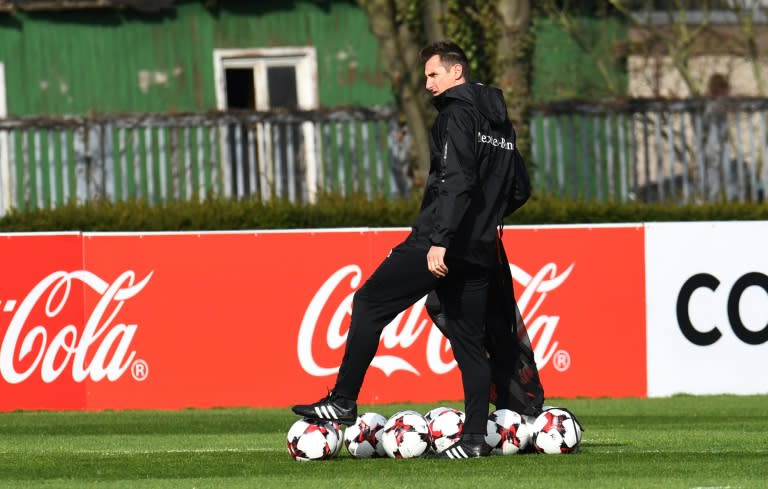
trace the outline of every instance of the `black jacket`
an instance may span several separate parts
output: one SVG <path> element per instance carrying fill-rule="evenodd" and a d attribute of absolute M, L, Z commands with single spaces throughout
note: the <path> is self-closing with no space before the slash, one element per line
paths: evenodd
<path fill-rule="evenodd" d="M 465 83 L 452 88 L 432 100 L 439 113 L 430 134 L 430 170 L 420 212 L 413 224 L 412 236 L 419 241 L 447 248 L 446 259 L 457 259 L 490 267 L 496 260 L 496 227 L 502 223 L 502 219 L 525 202 L 530 194 L 529 180 L 516 145 L 515 134 L 507 115 L 507 110 L 501 91 L 492 87 L 474 83 Z"/>

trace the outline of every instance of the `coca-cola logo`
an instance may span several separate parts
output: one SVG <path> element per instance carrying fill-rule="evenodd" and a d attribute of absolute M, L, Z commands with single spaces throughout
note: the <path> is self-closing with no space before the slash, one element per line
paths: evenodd
<path fill-rule="evenodd" d="M 313 376 L 328 376 L 338 373 L 338 365 L 323 365 L 318 359 L 321 355 L 317 348 L 335 351 L 342 349 L 346 341 L 354 293 L 361 284 L 363 270 L 355 264 L 349 264 L 334 272 L 320 287 L 311 300 L 302 319 L 297 340 L 297 353 L 300 364 L 304 371 Z M 573 263 L 559 274 L 555 263 L 548 263 L 533 275 L 514 265 L 510 266 L 512 277 L 523 288 L 518 300 L 518 305 L 532 343 L 538 367 L 542 368 L 551 362 L 557 370 L 566 370 L 570 364 L 570 357 L 566 351 L 560 348 L 556 333 L 560 320 L 560 316 L 543 314 L 540 309 L 548 296 L 564 283 L 575 267 Z M 418 376 L 422 373 L 410 362 L 402 356 L 402 350 L 411 347 L 422 335 L 427 335 L 424 357 L 428 369 L 435 374 L 445 374 L 455 369 L 455 360 L 445 361 L 444 354 L 450 350 L 450 345 L 439 330 L 431 321 L 424 307 L 425 298 L 422 298 L 387 325 L 382 332 L 378 354 L 373 359 L 371 367 L 379 369 L 388 376 L 397 371 L 406 371 Z M 330 318 L 327 323 L 321 324 L 321 318 Z M 332 298 L 337 298 L 337 303 L 331 303 Z"/>
<path fill-rule="evenodd" d="M 709 346 L 717 342 L 724 335 L 714 320 L 709 319 L 706 323 L 695 325 L 690 314 L 690 307 L 693 295 L 699 290 L 704 289 L 710 291 L 712 296 L 706 299 L 712 301 L 727 312 L 728 322 L 733 333 L 742 342 L 749 345 L 760 345 L 768 342 L 768 322 L 765 322 L 766 314 L 761 314 L 758 321 L 761 329 L 753 330 L 745 324 L 744 313 L 741 306 L 743 297 L 750 288 L 761 289 L 768 294 L 768 275 L 755 271 L 746 273 L 737 279 L 727 290 L 727 297 L 723 297 L 724 294 L 715 295 L 722 282 L 714 275 L 707 273 L 699 273 L 689 277 L 681 287 L 677 297 L 676 308 L 677 321 L 681 332 L 686 339 L 697 346 Z"/>
<path fill-rule="evenodd" d="M 0 301 L 3 313 L 12 315 L 5 331 L 0 348 L 0 375 L 6 383 L 17 384 L 37 375 L 44 383 L 51 383 L 63 375 L 68 375 L 76 382 L 109 380 L 116 381 L 130 368 L 135 379 L 143 380 L 149 372 L 146 363 L 136 358 L 132 344 L 138 325 L 117 322 L 118 316 L 125 302 L 140 293 L 150 280 L 152 272 L 138 282 L 133 271 L 122 272 L 111 284 L 85 269 L 71 272 L 59 271 L 51 273 L 32 288 L 21 301 L 11 298 Z M 76 287 L 77 283 L 82 283 L 100 296 L 92 310 L 83 313 L 84 325 L 57 323 L 66 307 L 82 289 Z M 49 324 L 29 324 L 33 313 L 36 318 L 44 318 Z"/>

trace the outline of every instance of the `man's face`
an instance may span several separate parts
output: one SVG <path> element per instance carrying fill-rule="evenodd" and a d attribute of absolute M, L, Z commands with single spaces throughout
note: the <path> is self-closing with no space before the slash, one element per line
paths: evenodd
<path fill-rule="evenodd" d="M 448 69 L 444 66 L 439 55 L 434 55 L 425 62 L 426 89 L 434 96 L 438 96 L 446 90 L 464 82 L 461 65 L 455 64 Z"/>

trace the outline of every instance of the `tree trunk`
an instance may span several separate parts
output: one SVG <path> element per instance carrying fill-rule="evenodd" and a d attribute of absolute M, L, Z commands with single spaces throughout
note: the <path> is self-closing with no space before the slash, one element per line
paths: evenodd
<path fill-rule="evenodd" d="M 499 36 L 497 44 L 497 54 L 496 65 L 500 67 L 498 86 L 503 91 L 508 107 L 509 115 L 517 133 L 518 146 L 522 154 L 526 157 L 526 161 L 530 161 L 530 111 L 531 101 L 530 84 L 532 69 L 533 35 L 531 28 L 531 9 L 529 0 L 499 0 L 497 6 L 499 17 Z"/>
<path fill-rule="evenodd" d="M 424 0 L 423 20 L 425 36 L 427 44 L 446 39 L 445 38 L 445 32 L 442 26 L 444 9 L 443 0 Z"/>
<path fill-rule="evenodd" d="M 368 16 L 371 30 L 379 43 L 379 54 L 392 85 L 399 113 L 403 115 L 411 135 L 413 147 L 411 151 L 413 160 L 414 186 L 418 187 L 425 181 L 429 168 L 429 150 L 427 128 L 429 119 L 425 91 L 422 86 L 423 66 L 419 57 L 420 46 L 415 36 L 405 24 L 399 26 L 396 19 L 397 13 L 391 0 L 358 0 L 358 3 Z"/>

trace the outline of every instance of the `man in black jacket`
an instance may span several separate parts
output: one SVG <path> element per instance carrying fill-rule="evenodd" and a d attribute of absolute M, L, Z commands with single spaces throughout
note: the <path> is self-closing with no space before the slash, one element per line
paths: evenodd
<path fill-rule="evenodd" d="M 425 65 L 426 89 L 431 92 L 438 115 L 430 133 L 430 170 L 420 211 L 406 240 L 395 248 L 354 296 L 349 335 L 334 389 L 324 398 L 314 403 L 293 406 L 294 413 L 309 418 L 337 421 L 343 424 L 354 424 L 357 414 L 356 401 L 366 372 L 377 350 L 382 329 L 401 312 L 434 289 L 438 295 L 444 320 L 443 331 L 449 339 L 462 376 L 466 417 L 461 440 L 438 455 L 447 458 L 468 458 L 488 455 L 488 448 L 484 442 L 488 414 L 491 371 L 484 342 L 489 285 L 498 264 L 497 229 L 503 218 L 525 202 L 530 194 L 529 182 L 515 144 L 515 137 L 500 89 L 469 82 L 468 60 L 462 49 L 452 42 L 438 42 L 424 48 L 421 53 Z"/>

